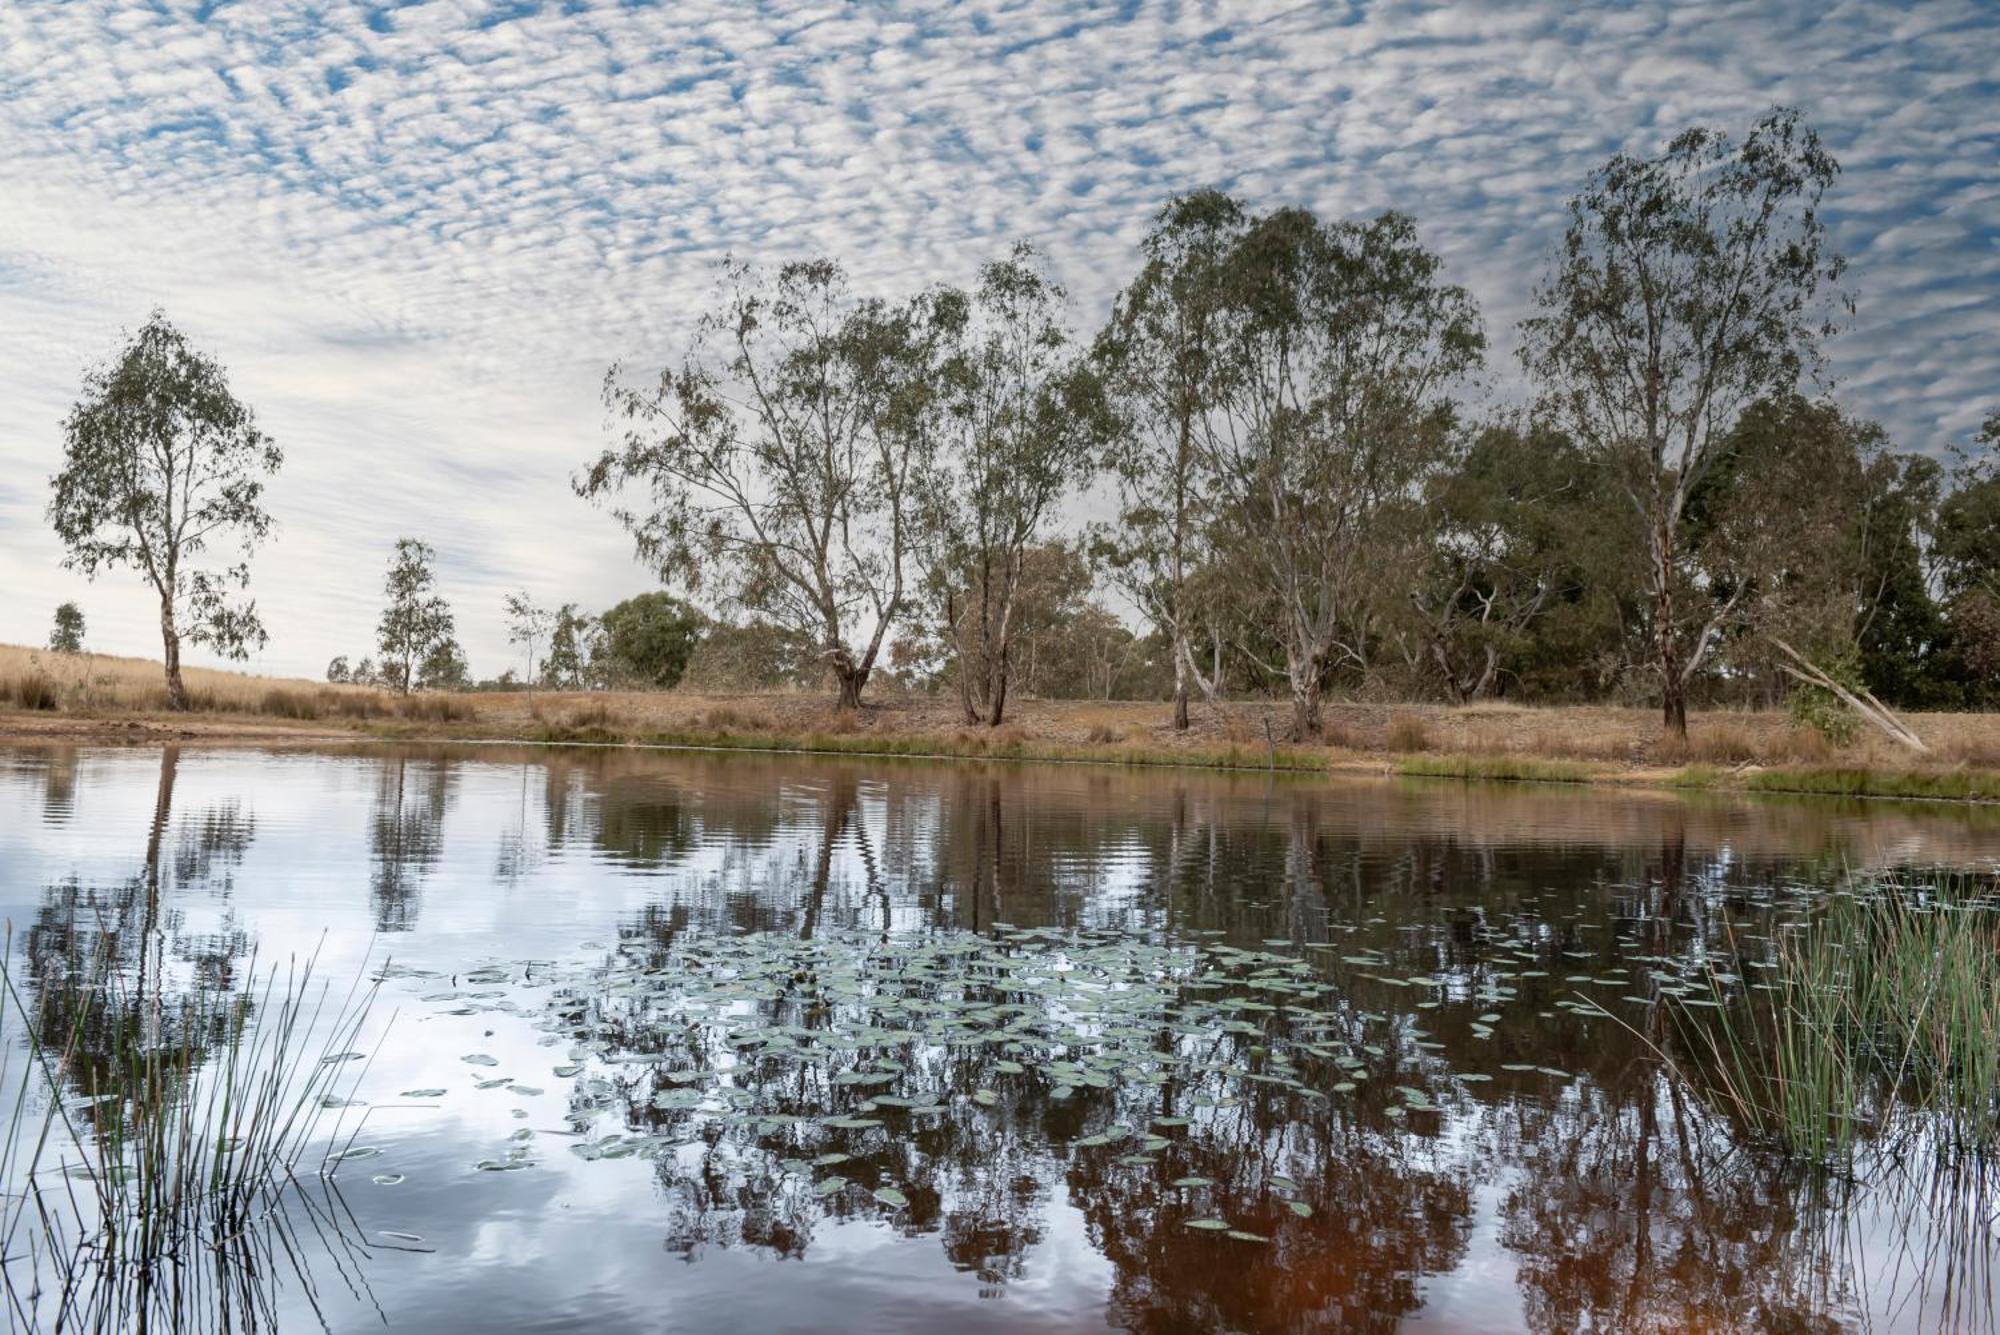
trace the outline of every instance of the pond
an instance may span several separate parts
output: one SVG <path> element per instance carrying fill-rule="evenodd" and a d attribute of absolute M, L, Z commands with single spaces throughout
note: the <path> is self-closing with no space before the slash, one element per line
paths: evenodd
<path fill-rule="evenodd" d="M 1668 999 L 1698 999 L 1720 960 L 1739 970 L 1831 888 L 1876 871 L 1995 867 L 2000 812 L 1965 808 L 1234 774 L 581 748 L 388 746 L 330 750 L 0 749 L 0 898 L 18 1004 L 32 1013 L 84 957 L 108 958 L 125 983 L 73 1024 L 80 1049 L 159 1032 L 191 995 L 242 992 L 272 964 L 314 955 L 322 979 L 380 981 L 338 1091 L 340 1158 L 287 1189 L 297 1213 L 252 1280 L 175 1297 L 155 1326 L 355 1330 L 1442 1330 L 1910 1329 L 1991 1325 L 1992 1212 L 1977 1185 L 1911 1171 L 1829 1182 L 1761 1155 L 1672 1076 Z M 196 1035 L 205 1080 L 244 1031 L 217 1023 Z M 52 1319 L 47 1292 L 33 1309 L 13 1253 L 15 1324 Z M 8 1141 L 18 1146 L 40 1122 L 8 1094 Z M 56 1076 L 84 1106 L 88 1051 Z"/>

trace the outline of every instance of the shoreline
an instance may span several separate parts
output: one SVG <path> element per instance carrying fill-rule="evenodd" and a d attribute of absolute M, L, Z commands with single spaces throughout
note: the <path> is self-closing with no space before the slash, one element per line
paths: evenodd
<path fill-rule="evenodd" d="M 584 705 L 566 718 L 549 707 L 556 700 L 575 708 L 578 696 L 537 695 L 522 718 L 497 710 L 457 721 L 358 719 L 287 719 L 242 712 L 0 711 L 0 746 L 313 746 L 408 743 L 560 746 L 737 752 L 952 762 L 1043 763 L 1396 779 L 1409 778 L 1472 783 L 1534 783 L 1677 792 L 1713 792 L 1939 802 L 1978 806 L 2000 804 L 2000 768 L 1966 763 L 1887 763 L 1878 755 L 1831 755 L 1822 761 L 1783 763 L 1598 759 L 1540 754 L 1494 746 L 1429 745 L 1423 749 L 1226 742 L 1154 728 L 1144 745 L 1114 735 L 1078 742 L 1033 718 L 993 730 L 882 727 L 835 718 L 836 731 L 790 728 L 753 717 L 733 726 L 699 726 L 699 717 L 660 727 L 618 717 L 606 701 L 583 696 Z M 745 706 L 800 705 L 796 697 L 747 696 L 709 715 L 733 715 Z M 1114 707 L 1133 716 L 1165 714 L 1165 706 L 1149 702 Z M 1442 706 L 1401 706 L 1398 715 L 1449 712 Z M 1564 706 L 1518 711 L 1559 719 Z M 1090 702 L 1042 702 L 1077 710 Z M 875 706 L 877 725 L 893 706 Z"/>

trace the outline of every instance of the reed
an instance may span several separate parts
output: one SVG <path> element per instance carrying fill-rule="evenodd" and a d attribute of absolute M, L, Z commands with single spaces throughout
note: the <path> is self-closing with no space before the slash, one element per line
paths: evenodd
<path fill-rule="evenodd" d="M 342 994 L 317 976 L 313 957 L 260 972 L 253 957 L 242 987 L 172 998 L 136 994 L 130 981 L 101 958 L 49 978 L 32 1008 L 1 961 L 5 1008 L 21 1032 L 1 1034 L 11 1091 L 10 1131 L 0 1149 L 0 1274 L 10 1319 L 19 1328 L 114 1330 L 167 1326 L 179 1305 L 218 1288 L 243 1298 L 254 1267 L 284 1219 L 298 1170 L 316 1161 L 323 1173 L 352 1143 L 358 1123 L 342 1142 L 346 1097 L 366 1060 L 353 1053 L 375 993 L 358 978 Z"/>
<path fill-rule="evenodd" d="M 1765 970 L 1741 959 L 1710 975 L 1708 996 L 1670 1004 L 1687 1062 L 1676 1064 L 1696 1091 L 1755 1139 L 1816 1164 L 1846 1165 L 1865 1141 L 1903 1149 L 1917 1143 L 1946 1158 L 1981 1156 L 2000 1144 L 2000 903 L 1963 880 L 1910 884 L 1884 882 L 1834 896 L 1812 918 L 1783 935 Z"/>

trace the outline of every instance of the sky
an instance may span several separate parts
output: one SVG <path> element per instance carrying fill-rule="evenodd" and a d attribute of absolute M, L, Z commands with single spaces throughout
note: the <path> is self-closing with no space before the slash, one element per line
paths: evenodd
<path fill-rule="evenodd" d="M 1519 399 L 1515 334 L 1572 192 L 1614 151 L 1654 152 L 1691 123 L 1742 130 L 1774 103 L 1800 107 L 1845 168 L 1825 210 L 1859 313 L 1830 349 L 1837 395 L 1908 449 L 1939 453 L 2000 407 L 2000 2 L 1827 0 L 1276 4 L 648 4 L 625 0 L 439 0 L 412 4 L 227 0 L 7 0 L 0 4 L 0 642 L 41 643 L 58 601 L 79 601 L 98 651 L 158 655 L 157 615 L 136 575 L 73 576 L 42 516 L 80 379 L 157 305 L 221 363 L 288 458 L 267 497 L 280 529 L 255 561 L 253 587 L 271 637 L 256 670 L 319 675 L 331 655 L 370 653 L 384 563 L 400 535 L 431 542 L 475 675 L 493 675 L 520 655 L 506 644 L 500 602 L 509 589 L 598 610 L 653 583 L 612 519 L 570 493 L 570 474 L 607 441 L 598 388 L 611 361 L 656 368 L 682 350 L 724 255 L 770 263 L 826 253 L 846 263 L 858 290 L 896 296 L 935 281 L 965 283 L 1019 237 L 1037 243 L 1071 294 L 1073 328 L 1087 336 L 1130 271 L 1150 218 L 1173 193 L 1217 185 L 1259 209 L 1298 204 L 1335 218 L 1402 209 L 1480 303 L 1493 347 L 1482 396 Z"/>

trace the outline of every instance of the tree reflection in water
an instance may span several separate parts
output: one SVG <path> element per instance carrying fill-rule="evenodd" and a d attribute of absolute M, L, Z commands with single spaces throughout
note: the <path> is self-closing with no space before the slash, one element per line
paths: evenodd
<path fill-rule="evenodd" d="M 78 1091 L 111 1086 L 119 1058 L 136 1044 L 185 1052 L 199 1062 L 228 1038 L 244 1016 L 205 1002 L 237 990 L 239 967 L 250 948 L 250 936 L 226 914 L 217 930 L 193 933 L 182 928 L 177 892 L 194 885 L 226 900 L 232 886 L 231 874 L 254 840 L 255 822 L 236 801 L 210 806 L 176 820 L 173 804 L 181 757 L 178 746 L 161 750 L 150 819 L 144 829 L 140 864 L 130 875 L 101 885 L 70 878 L 44 887 L 36 912 L 21 939 L 31 993 L 24 1001 L 49 1033 L 74 1034 L 72 1067 L 64 1073 Z M 117 988 L 74 986 L 75 980 L 107 977 L 121 980 Z"/>
<path fill-rule="evenodd" d="M 370 895 L 378 931 L 385 933 L 410 931 L 417 921 L 422 883 L 443 856 L 443 822 L 455 788 L 456 764 L 441 753 L 416 759 L 400 753 L 378 765 L 376 793 L 369 828 L 371 867 Z"/>

